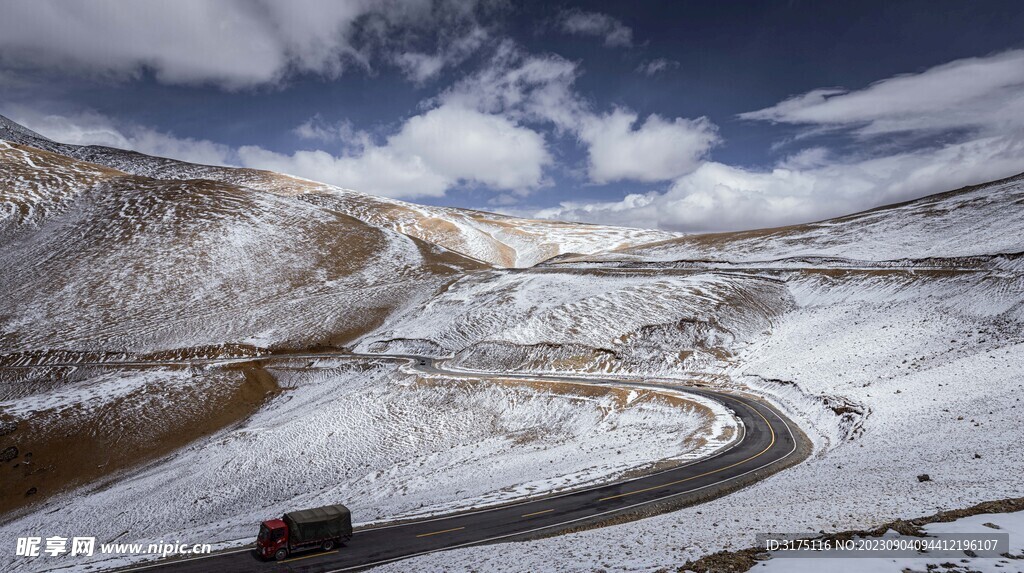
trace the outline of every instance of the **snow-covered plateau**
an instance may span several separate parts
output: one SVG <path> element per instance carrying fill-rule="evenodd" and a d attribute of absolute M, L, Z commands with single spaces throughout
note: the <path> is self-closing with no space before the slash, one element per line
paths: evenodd
<path fill-rule="evenodd" d="M 713 402 L 689 400 L 662 385 L 641 390 L 586 384 L 590 380 L 701 384 L 754 394 L 777 406 L 799 425 L 814 447 L 808 459 L 727 496 L 642 519 L 540 539 L 456 549 L 383 566 L 383 571 L 670 571 L 715 552 L 751 548 L 758 532 L 808 533 L 869 530 L 882 524 L 1024 495 L 1024 178 L 1020 176 L 822 222 L 756 231 L 693 235 L 521 220 L 492 214 L 410 205 L 270 172 L 194 165 L 116 150 L 56 143 L 1 119 L 0 173 L 0 354 L 73 356 L 83 352 L 135 355 L 237 347 L 280 352 L 344 346 L 363 353 L 435 356 L 460 374 L 417 374 L 386 359 L 301 361 L 213 367 L 0 369 L 0 423 L 21 422 L 0 448 L 42 433 L 55 445 L 77 424 L 113 419 L 146 455 L 132 461 L 115 457 L 68 488 L 12 497 L 0 540 L 38 529 L 72 536 L 83 523 L 138 540 L 200 535 L 224 546 L 252 537 L 254 524 L 285 510 L 345 499 L 361 523 L 379 522 L 495 503 L 596 483 L 664 463 L 690 460 L 733 439 L 736 430 Z M 578 376 L 580 383 L 548 384 L 500 374 Z M 1020 551 L 1019 516 L 990 517 L 1003 525 Z M 121 443 L 122 435 L 91 437 L 89 452 Z M 6 465 L 33 476 L 23 447 Z M 788 565 L 778 559 L 757 570 Z"/>

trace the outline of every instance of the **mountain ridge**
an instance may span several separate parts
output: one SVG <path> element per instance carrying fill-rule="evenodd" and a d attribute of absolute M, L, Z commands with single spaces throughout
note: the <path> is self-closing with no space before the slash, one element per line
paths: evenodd
<path fill-rule="evenodd" d="M 565 252 L 592 252 L 614 246 L 637 245 L 680 235 L 671 232 L 556 221 L 520 218 L 477 210 L 427 206 L 371 195 L 302 178 L 259 169 L 202 165 L 103 146 L 79 146 L 56 142 L 0 115 L 0 138 L 130 173 L 158 179 L 205 179 L 247 186 L 260 191 L 315 199 L 371 225 L 400 232 L 499 267 L 527 267 Z"/>

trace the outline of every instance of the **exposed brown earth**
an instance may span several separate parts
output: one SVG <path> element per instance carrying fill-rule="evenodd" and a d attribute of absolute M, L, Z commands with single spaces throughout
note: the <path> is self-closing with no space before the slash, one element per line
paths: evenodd
<path fill-rule="evenodd" d="M 166 368 L 167 378 L 152 380 L 108 401 L 82 402 L 42 409 L 23 416 L 0 414 L 0 453 L 0 471 L 4 487 L 0 489 L 0 513 L 9 518 L 32 505 L 63 491 L 88 484 L 99 485 L 125 471 L 170 454 L 196 439 L 233 425 L 247 418 L 278 390 L 275 379 L 258 365 L 249 364 L 210 371 L 187 371 L 191 384 L 180 384 L 182 377 L 169 375 L 173 371 Z M 113 369 L 76 367 L 24 370 L 0 369 L 0 384 L 34 384 L 42 387 L 65 388 L 88 384 L 90 379 Z M 120 369 L 124 374 L 132 370 Z"/>

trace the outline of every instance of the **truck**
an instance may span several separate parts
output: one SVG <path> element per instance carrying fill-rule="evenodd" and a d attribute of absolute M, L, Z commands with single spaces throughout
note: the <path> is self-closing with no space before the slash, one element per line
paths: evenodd
<path fill-rule="evenodd" d="M 283 560 L 292 553 L 317 548 L 329 552 L 352 538 L 351 511 L 341 503 L 322 507 L 285 513 L 282 518 L 262 521 L 256 543 L 256 554 L 263 559 Z"/>

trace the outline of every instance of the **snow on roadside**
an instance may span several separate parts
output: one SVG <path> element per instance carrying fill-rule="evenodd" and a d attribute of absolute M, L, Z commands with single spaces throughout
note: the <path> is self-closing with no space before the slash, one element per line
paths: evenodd
<path fill-rule="evenodd" d="M 1022 318 L 1024 280 L 1011 273 L 970 273 L 934 276 L 866 273 L 837 280 L 812 274 L 786 282 L 798 307 L 772 320 L 771 334 L 742 349 L 726 373 L 736 383 L 745 383 L 784 406 L 816 441 L 816 454 L 807 461 L 742 490 L 711 502 L 639 521 L 529 542 L 465 548 L 382 567 L 386 572 L 495 570 L 516 571 L 653 571 L 672 568 L 716 551 L 752 547 L 758 532 L 807 532 L 867 529 L 889 521 L 970 506 L 983 501 L 1024 496 L 1024 454 L 1020 421 L 1024 411 L 1024 329 Z M 823 412 L 821 399 L 837 397 L 837 408 L 861 408 L 860 427 L 843 427 L 839 413 Z M 921 483 L 916 477 L 927 472 L 932 480 Z"/>
<path fill-rule="evenodd" d="M 98 541 L 153 542 L 172 540 L 209 543 L 250 542 L 258 522 L 289 510 L 343 501 L 351 508 L 358 524 L 498 503 L 604 481 L 666 458 L 684 459 L 703 452 L 701 438 L 711 424 L 724 433 L 723 420 L 700 407 L 681 408 L 652 393 L 625 404 L 626 391 L 556 391 L 538 386 L 419 380 L 382 365 L 369 370 L 270 368 L 285 391 L 240 426 L 213 435 L 106 486 L 87 487 L 49 500 L 33 512 L 4 525 L 0 545 L 13 546 L 15 537 L 29 535 L 97 536 Z M 29 571 L 71 563 L 65 560 L 41 559 L 5 563 L 4 570 Z"/>

